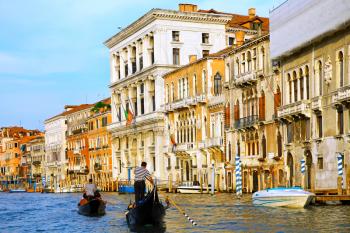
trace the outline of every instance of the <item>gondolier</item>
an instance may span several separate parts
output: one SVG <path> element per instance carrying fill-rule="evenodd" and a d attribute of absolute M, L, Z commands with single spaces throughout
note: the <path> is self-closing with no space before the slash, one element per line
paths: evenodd
<path fill-rule="evenodd" d="M 146 162 L 142 162 L 141 165 L 141 167 L 136 167 L 135 170 L 135 181 L 134 185 L 135 195 L 135 202 L 137 205 L 138 201 L 139 201 L 144 199 L 145 187 L 145 182 L 146 178 L 153 186 L 153 180 L 149 172 L 146 168 L 147 164 Z"/>

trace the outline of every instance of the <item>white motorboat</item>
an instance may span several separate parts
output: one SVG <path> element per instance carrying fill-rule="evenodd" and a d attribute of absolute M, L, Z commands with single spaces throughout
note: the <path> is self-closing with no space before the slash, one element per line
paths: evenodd
<path fill-rule="evenodd" d="M 252 197 L 254 206 L 255 205 L 274 207 L 284 207 L 297 208 L 301 208 L 305 207 L 310 204 L 310 203 L 315 196 L 315 194 L 304 190 L 299 187 L 295 187 L 291 188 L 273 188 L 260 191 L 254 193 Z"/>
<path fill-rule="evenodd" d="M 201 188 L 200 183 L 197 181 L 187 181 L 189 182 L 184 182 L 179 186 L 177 187 L 177 191 L 184 194 L 197 194 L 206 193 L 206 192 L 208 188 L 203 186 L 201 190 Z M 210 188 L 209 186 L 209 190 L 210 192 Z M 202 189 L 202 193 L 201 191 Z"/>

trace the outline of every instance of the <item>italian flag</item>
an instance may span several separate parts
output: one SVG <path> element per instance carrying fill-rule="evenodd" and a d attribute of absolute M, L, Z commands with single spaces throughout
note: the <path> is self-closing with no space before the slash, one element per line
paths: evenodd
<path fill-rule="evenodd" d="M 131 111 L 129 110 L 131 109 L 128 109 L 124 111 L 125 116 L 126 120 L 126 125 L 130 125 L 132 122 L 134 118 L 134 117 Z"/>

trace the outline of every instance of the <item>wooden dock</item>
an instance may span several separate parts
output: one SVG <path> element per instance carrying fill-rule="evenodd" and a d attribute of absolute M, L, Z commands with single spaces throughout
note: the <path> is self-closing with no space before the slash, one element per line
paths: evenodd
<path fill-rule="evenodd" d="M 315 200 L 316 202 L 320 202 L 335 201 L 350 201 L 350 195 L 316 195 Z"/>

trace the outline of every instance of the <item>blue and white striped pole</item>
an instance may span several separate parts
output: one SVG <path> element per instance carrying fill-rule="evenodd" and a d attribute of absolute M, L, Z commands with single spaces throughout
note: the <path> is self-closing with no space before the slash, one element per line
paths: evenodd
<path fill-rule="evenodd" d="M 342 178 L 342 188 L 343 186 L 343 157 L 342 153 L 338 153 L 337 159 L 338 159 L 337 163 L 338 175 L 339 176 Z"/>
<path fill-rule="evenodd" d="M 303 160 L 300 160 L 301 164 L 301 173 L 304 174 L 305 172 L 305 159 L 301 159 Z"/>
<path fill-rule="evenodd" d="M 240 157 L 237 155 L 235 159 L 235 167 L 236 183 L 236 193 L 237 195 L 241 195 L 242 193 L 242 185 L 241 168 L 241 164 Z"/>

